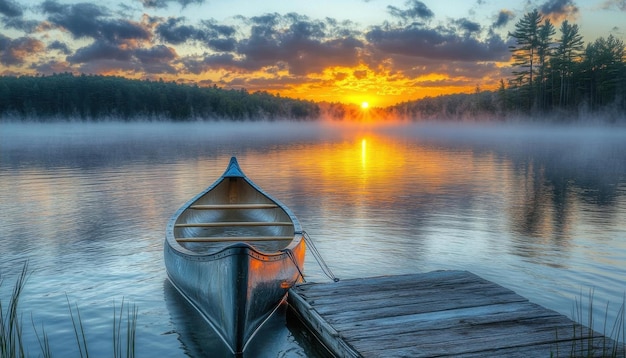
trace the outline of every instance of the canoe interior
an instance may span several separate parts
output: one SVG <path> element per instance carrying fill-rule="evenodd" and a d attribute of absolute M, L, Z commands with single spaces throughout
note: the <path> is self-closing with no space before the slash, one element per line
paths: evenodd
<path fill-rule="evenodd" d="M 208 254 L 217 252 L 236 242 L 245 242 L 254 247 L 259 251 L 269 253 L 276 252 L 286 248 L 294 237 L 294 225 L 288 214 L 273 201 L 261 193 L 243 177 L 225 177 L 224 179 L 186 208 L 179 216 L 175 223 L 174 236 L 180 245 L 187 249 L 200 254 Z"/>

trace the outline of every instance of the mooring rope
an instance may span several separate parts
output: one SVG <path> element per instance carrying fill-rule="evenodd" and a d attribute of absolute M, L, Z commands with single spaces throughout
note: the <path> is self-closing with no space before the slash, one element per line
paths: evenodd
<path fill-rule="evenodd" d="M 309 249 L 318 263 L 318 264 L 326 276 L 334 282 L 338 282 L 340 279 L 335 276 L 322 257 L 319 251 L 310 236 L 304 231 L 302 231 L 303 238 Z M 299 273 L 300 277 L 302 277 L 303 282 L 307 282 L 305 278 L 304 274 L 301 268 L 296 259 L 295 255 L 291 249 L 285 249 L 281 251 L 285 251 L 297 269 Z"/>
<path fill-rule="evenodd" d="M 300 277 L 302 277 L 302 281 L 305 282 L 306 282 L 305 276 L 304 275 L 298 263 L 292 250 L 290 249 L 285 249 L 282 251 L 286 252 L 289 257 L 290 258 L 297 269 L 299 273 Z"/>
<path fill-rule="evenodd" d="M 311 252 L 318 263 L 318 264 L 326 276 L 334 282 L 338 282 L 340 280 L 333 273 L 324 260 L 314 243 L 312 239 L 306 231 L 302 231 L 303 237 Z"/>

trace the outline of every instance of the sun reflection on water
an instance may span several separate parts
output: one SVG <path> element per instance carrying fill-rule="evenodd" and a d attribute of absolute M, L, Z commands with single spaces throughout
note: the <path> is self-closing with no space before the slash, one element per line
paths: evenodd
<path fill-rule="evenodd" d="M 361 141 L 361 160 L 362 168 L 365 169 L 367 165 L 367 141 L 364 137 Z"/>

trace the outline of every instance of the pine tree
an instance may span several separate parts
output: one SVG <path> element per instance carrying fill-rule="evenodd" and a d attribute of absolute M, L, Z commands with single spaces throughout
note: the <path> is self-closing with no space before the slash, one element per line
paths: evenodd
<path fill-rule="evenodd" d="M 549 19 L 546 19 L 539 29 L 537 50 L 539 71 L 539 97 L 541 109 L 543 110 L 547 109 L 548 104 L 547 83 L 547 69 L 552 52 L 552 37 L 555 33 L 555 29 Z"/>
<path fill-rule="evenodd" d="M 516 39 L 517 45 L 511 47 L 514 62 L 513 66 L 520 68 L 512 72 L 516 76 L 514 82 L 522 86 L 526 85 L 528 91 L 527 102 L 527 109 L 529 109 L 535 96 L 533 80 L 537 70 L 540 25 L 543 21 L 543 17 L 536 9 L 526 14 L 515 25 L 515 31 L 508 35 Z"/>
<path fill-rule="evenodd" d="M 582 37 L 579 33 L 578 25 L 574 24 L 570 25 L 566 19 L 560 27 L 561 38 L 559 40 L 556 52 L 556 64 L 560 79 L 559 106 L 563 107 L 568 105 L 570 97 L 572 97 L 572 82 L 575 62 L 580 61 L 581 55 L 583 48 L 583 41 Z"/>

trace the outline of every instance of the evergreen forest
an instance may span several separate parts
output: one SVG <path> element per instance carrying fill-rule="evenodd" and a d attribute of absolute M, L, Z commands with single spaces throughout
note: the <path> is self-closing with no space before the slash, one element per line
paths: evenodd
<path fill-rule="evenodd" d="M 134 120 L 138 119 L 183 121 L 209 119 L 251 120 L 274 119 L 308 120 L 319 117 L 319 107 L 312 102 L 285 98 L 265 92 L 249 93 L 245 90 L 227 90 L 216 87 L 202 87 L 171 82 L 126 79 L 121 77 L 90 75 L 75 76 L 69 73 L 45 76 L 0 77 L 0 118 L 8 119 L 63 120 L 96 120 L 113 119 Z"/>

